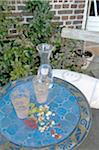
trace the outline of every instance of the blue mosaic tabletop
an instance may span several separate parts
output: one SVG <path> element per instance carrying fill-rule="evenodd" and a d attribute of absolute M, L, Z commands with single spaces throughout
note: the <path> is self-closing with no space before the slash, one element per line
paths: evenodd
<path fill-rule="evenodd" d="M 83 139 L 84 139 L 88 132 L 90 127 L 91 121 L 91 116 L 90 109 L 85 97 L 84 96 L 79 90 L 69 83 L 60 79 L 56 78 L 54 78 L 53 85 L 53 87 L 49 89 L 49 92 L 47 101 L 43 104 L 41 104 L 37 103 L 35 93 L 34 91 L 32 81 L 33 79 L 34 78 L 30 77 L 25 79 L 16 81 L 11 83 L 6 87 L 3 90 L 0 96 L 0 133 L 10 141 L 15 144 L 20 146 L 34 148 L 45 148 L 50 147 L 50 149 L 54 147 L 54 150 L 57 146 L 60 150 L 65 149 L 71 149 L 77 145 L 79 145 Z M 17 115 L 16 111 L 14 108 L 14 104 L 12 101 L 17 95 L 21 95 L 20 99 L 28 95 L 28 98 L 30 105 L 27 102 L 28 111 L 28 113 L 31 109 L 32 114 L 28 114 L 28 116 L 23 119 L 20 119 Z M 26 112 L 27 110 L 25 110 L 25 114 Z"/>

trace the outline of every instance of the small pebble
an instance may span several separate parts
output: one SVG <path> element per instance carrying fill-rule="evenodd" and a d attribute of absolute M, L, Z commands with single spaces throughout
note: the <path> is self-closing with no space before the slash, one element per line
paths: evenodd
<path fill-rule="evenodd" d="M 52 137 L 55 137 L 54 133 L 53 135 L 52 133 Z"/>
<path fill-rule="evenodd" d="M 50 116 L 52 113 L 53 112 L 49 111 L 46 113 L 46 116 Z"/>
<path fill-rule="evenodd" d="M 46 124 L 44 122 L 40 122 L 41 127 L 42 126 Z"/>
<path fill-rule="evenodd" d="M 46 127 L 39 127 L 39 131 L 42 132 L 44 132 L 45 128 Z"/>
<path fill-rule="evenodd" d="M 44 112 L 41 112 L 37 114 L 37 116 L 41 116 L 44 115 Z"/>
<path fill-rule="evenodd" d="M 59 127 L 61 127 L 61 124 L 56 125 Z"/>
<path fill-rule="evenodd" d="M 51 134 L 55 134 L 55 130 L 52 129 L 51 132 Z"/>
<path fill-rule="evenodd" d="M 55 116 L 55 113 L 53 113 L 52 116 Z"/>
<path fill-rule="evenodd" d="M 50 117 L 46 117 L 47 120 L 50 120 Z"/>
<path fill-rule="evenodd" d="M 55 134 L 55 138 L 57 139 L 61 139 L 63 137 L 61 135 Z"/>
<path fill-rule="evenodd" d="M 40 122 L 42 122 L 44 119 L 44 117 L 39 117 L 38 120 Z"/>
<path fill-rule="evenodd" d="M 49 109 L 49 106 L 48 105 L 44 105 L 45 108 L 48 109 Z"/>
<path fill-rule="evenodd" d="M 52 121 L 51 124 L 54 125 L 55 125 L 55 121 Z"/>
<path fill-rule="evenodd" d="M 41 106 L 40 104 L 39 108 L 43 108 L 42 104 Z"/>

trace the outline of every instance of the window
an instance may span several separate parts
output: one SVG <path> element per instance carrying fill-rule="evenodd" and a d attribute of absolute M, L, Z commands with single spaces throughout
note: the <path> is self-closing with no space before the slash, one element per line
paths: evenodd
<path fill-rule="evenodd" d="M 99 0 L 90 0 L 89 5 L 89 16 L 99 16 Z"/>

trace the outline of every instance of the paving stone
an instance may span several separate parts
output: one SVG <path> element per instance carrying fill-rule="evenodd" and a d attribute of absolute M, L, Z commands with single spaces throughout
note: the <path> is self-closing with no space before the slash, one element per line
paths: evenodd
<path fill-rule="evenodd" d="M 95 56 L 90 64 L 87 69 L 87 71 L 90 71 L 93 77 L 98 78 L 99 80 L 99 56 Z"/>
<path fill-rule="evenodd" d="M 90 131 L 84 142 L 77 148 L 74 150 L 99 150 L 99 109 L 92 109 L 92 126 Z"/>

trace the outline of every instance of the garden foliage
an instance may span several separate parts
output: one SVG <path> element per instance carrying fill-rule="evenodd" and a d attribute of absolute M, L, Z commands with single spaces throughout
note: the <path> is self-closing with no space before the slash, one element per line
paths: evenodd
<path fill-rule="evenodd" d="M 57 24 L 53 24 L 51 20 L 52 20 L 54 15 L 50 10 L 50 6 L 48 1 L 42 0 L 28 0 L 26 6 L 26 11 L 32 13 L 33 17 L 30 21 L 29 24 L 20 24 L 19 20 L 21 19 L 17 18 L 11 19 L 11 15 L 13 15 L 8 8 L 9 8 L 6 1 L 2 0 L 1 2 L 0 0 L 0 86 L 4 85 L 10 81 L 10 80 L 14 80 L 18 79 L 22 77 L 25 77 L 29 75 L 36 74 L 38 68 L 40 64 L 40 59 L 37 52 L 36 47 L 39 43 L 43 43 L 48 42 L 46 43 L 53 44 L 56 48 L 53 52 L 51 58 L 51 63 L 53 68 L 59 68 L 64 69 L 68 68 L 74 71 L 76 66 L 77 68 L 77 61 L 73 60 L 76 58 L 74 54 L 74 49 L 76 49 L 76 43 L 75 41 L 65 40 L 61 39 L 61 37 L 60 33 L 61 29 Z M 8 31 L 9 29 L 12 25 L 16 26 L 16 30 L 18 31 L 19 35 L 19 36 L 12 40 L 13 39 L 8 39 L 9 35 L 8 36 Z"/>

